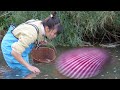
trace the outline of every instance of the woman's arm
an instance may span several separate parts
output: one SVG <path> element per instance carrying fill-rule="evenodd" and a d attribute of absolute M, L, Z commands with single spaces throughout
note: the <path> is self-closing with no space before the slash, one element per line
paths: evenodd
<path fill-rule="evenodd" d="M 32 66 L 23 59 L 21 55 L 22 55 L 22 53 L 26 50 L 24 49 L 28 48 L 31 43 L 35 43 L 34 42 L 37 38 L 37 33 L 34 27 L 30 25 L 25 24 L 21 25 L 15 28 L 12 33 L 14 33 L 12 34 L 18 38 L 18 41 L 13 43 L 11 46 L 12 50 L 11 54 L 15 57 L 15 59 L 31 71 L 35 73 L 35 72 L 39 72 L 41 71 L 37 68 L 33 66 Z"/>
<path fill-rule="evenodd" d="M 22 56 L 13 50 L 12 50 L 11 54 L 15 57 L 15 59 L 27 68 L 28 68 L 28 70 L 32 71 L 34 73 L 39 73 L 41 71 L 39 69 L 33 66 L 32 66 L 23 59 Z"/>

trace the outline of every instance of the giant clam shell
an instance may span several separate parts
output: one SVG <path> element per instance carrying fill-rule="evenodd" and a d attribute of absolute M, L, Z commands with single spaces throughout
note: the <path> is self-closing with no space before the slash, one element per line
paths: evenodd
<path fill-rule="evenodd" d="M 80 79 L 89 78 L 97 75 L 102 71 L 105 64 L 107 63 L 109 55 L 108 55 L 107 51 L 99 48 L 95 48 L 89 47 L 90 48 L 86 47 L 88 48 L 82 48 L 70 50 L 63 53 L 59 56 L 57 61 L 56 62 L 56 67 L 57 69 L 61 74 L 66 76 L 67 77 L 75 79 Z"/>

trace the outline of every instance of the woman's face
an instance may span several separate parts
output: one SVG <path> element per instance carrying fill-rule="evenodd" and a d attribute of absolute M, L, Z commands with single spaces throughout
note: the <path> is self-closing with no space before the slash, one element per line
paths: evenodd
<path fill-rule="evenodd" d="M 57 30 L 55 29 L 51 29 L 51 30 L 48 28 L 45 29 L 45 30 L 47 38 L 51 40 L 55 38 L 57 35 Z"/>

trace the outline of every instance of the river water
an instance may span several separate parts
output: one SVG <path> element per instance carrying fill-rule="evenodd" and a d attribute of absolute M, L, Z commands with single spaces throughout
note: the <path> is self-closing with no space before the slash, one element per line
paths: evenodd
<path fill-rule="evenodd" d="M 106 65 L 104 69 L 101 73 L 94 77 L 88 79 L 120 79 L 120 54 L 119 56 L 120 52 L 120 47 L 115 47 L 117 48 L 105 48 L 111 56 L 111 58 L 110 63 Z M 33 74 L 31 74 L 24 78 L 31 79 L 71 79 L 62 75 L 57 71 L 55 66 L 55 62 L 57 59 L 56 57 L 56 60 L 55 61 L 48 64 L 42 63 L 37 63 L 33 62 L 30 58 L 30 62 L 41 70 L 41 73 L 37 75 Z M 1 50 L 0 53 L 0 79 L 24 79 L 21 76 L 20 78 L 17 71 L 15 71 L 9 70 L 9 69 L 6 64 L 2 55 Z M 57 47 L 57 57 L 61 54 L 66 51 L 72 49 L 72 48 Z M 8 75 L 7 73 L 5 77 L 4 74 L 5 73 L 8 72 Z M 9 75 L 9 78 L 8 77 Z"/>

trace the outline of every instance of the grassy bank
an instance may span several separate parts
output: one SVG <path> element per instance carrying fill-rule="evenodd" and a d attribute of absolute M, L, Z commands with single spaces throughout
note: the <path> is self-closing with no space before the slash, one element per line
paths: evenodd
<path fill-rule="evenodd" d="M 120 12 L 118 11 L 57 11 L 58 13 L 59 18 L 61 19 L 61 23 L 63 24 L 64 28 L 64 30 L 61 35 L 56 38 L 53 42 L 56 45 L 68 46 L 75 47 L 80 46 L 86 44 L 96 45 L 102 43 L 110 43 L 119 41 L 120 37 L 120 29 L 119 31 L 120 25 Z M 19 24 L 26 21 L 26 20 L 31 19 L 39 19 L 41 20 L 47 17 L 50 13 L 50 11 L 7 11 L 5 12 L 1 12 L 0 15 L 0 31 L 2 30 L 6 30 L 9 26 L 10 23 L 14 23 L 18 25 Z"/>

